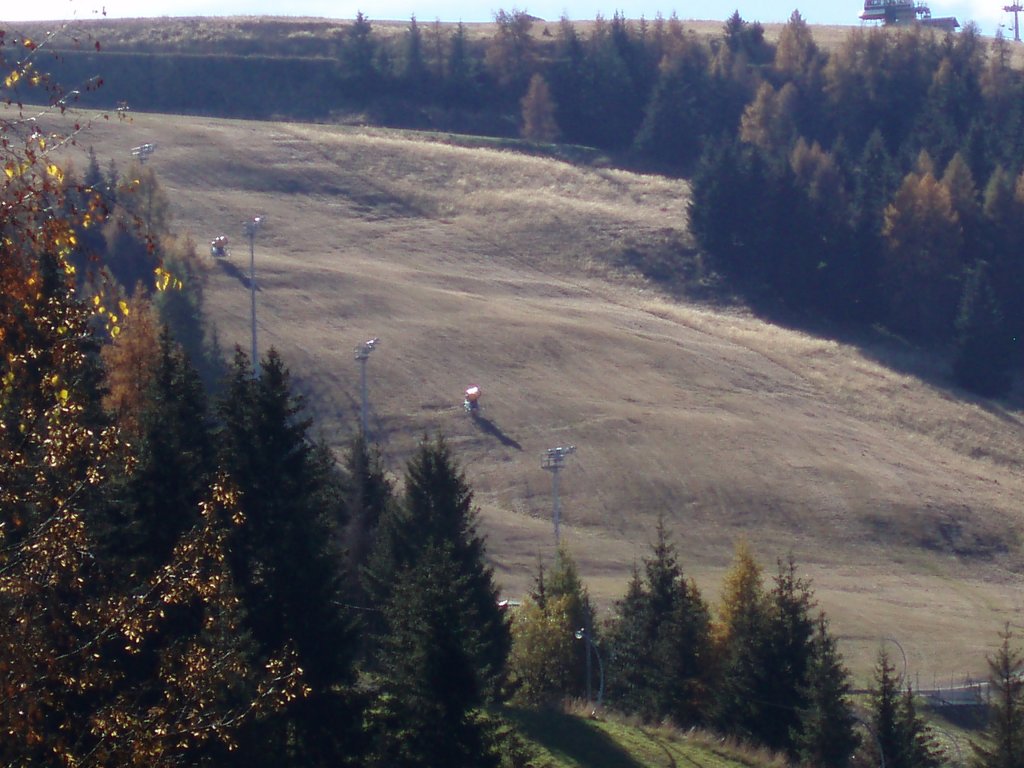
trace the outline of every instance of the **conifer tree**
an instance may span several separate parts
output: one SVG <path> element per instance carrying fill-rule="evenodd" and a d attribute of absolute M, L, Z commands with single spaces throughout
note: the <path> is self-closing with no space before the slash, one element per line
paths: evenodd
<path fill-rule="evenodd" d="M 429 74 L 424 57 L 422 35 L 414 13 L 410 20 L 405 37 L 401 77 L 413 98 L 421 98 L 426 95 L 422 92 L 428 80 Z"/>
<path fill-rule="evenodd" d="M 378 656 L 381 685 L 365 720 L 371 743 L 368 765 L 377 768 L 434 768 L 438 766 L 498 766 L 498 759 L 488 748 L 491 734 L 478 709 L 489 699 L 490 682 L 481 672 L 480 659 L 488 655 L 487 619 L 480 615 L 474 592 L 473 573 L 467 573 L 456 555 L 454 542 L 430 539 L 410 567 L 400 570 L 384 607 L 386 626 Z"/>
<path fill-rule="evenodd" d="M 370 446 L 366 441 L 365 436 L 360 433 L 353 438 L 344 457 L 342 486 L 345 520 L 337 520 L 338 525 L 344 527 L 344 541 L 348 565 L 347 570 L 353 592 L 364 599 L 359 574 L 368 561 L 381 520 L 391 505 L 395 503 L 393 486 L 385 473 L 379 447 Z"/>
<path fill-rule="evenodd" d="M 661 66 L 658 78 L 646 107 L 643 121 L 634 139 L 634 149 L 645 157 L 656 161 L 662 166 L 674 171 L 686 171 L 692 168 L 699 157 L 704 140 L 711 128 L 709 115 L 706 109 L 712 86 L 707 75 L 708 65 L 706 52 L 703 46 L 690 42 L 685 45 Z"/>
<path fill-rule="evenodd" d="M 797 575 L 794 561 L 791 556 L 786 562 L 780 561 L 772 590 L 768 596 L 769 608 L 766 656 L 763 662 L 762 674 L 764 686 L 760 703 L 762 709 L 755 735 L 759 741 L 773 749 L 793 753 L 793 738 L 799 731 L 799 712 L 807 706 L 807 678 L 814 651 L 813 641 L 815 626 L 811 612 L 813 600 L 808 583 Z"/>
<path fill-rule="evenodd" d="M 930 730 L 924 720 L 917 712 L 913 690 L 908 683 L 900 702 L 899 721 L 904 744 L 904 765 L 908 768 L 939 768 L 943 763 L 942 754 Z"/>
<path fill-rule="evenodd" d="M 871 691 L 871 717 L 872 731 L 876 739 L 875 750 L 880 750 L 887 766 L 894 765 L 901 757 L 904 750 L 901 740 L 899 717 L 900 691 L 900 682 L 895 669 L 886 651 L 883 647 L 879 651 L 875 671 L 874 684 Z"/>
<path fill-rule="evenodd" d="M 560 133 L 555 115 L 556 106 L 552 98 L 550 89 L 547 82 L 541 74 L 535 73 L 531 78 L 527 91 L 521 101 L 522 119 L 522 134 L 524 138 L 540 142 L 551 142 L 557 139 Z"/>
<path fill-rule="evenodd" d="M 1021 674 L 1024 669 L 1024 660 L 1019 649 L 1012 645 L 1013 636 L 1008 624 L 1000 634 L 1002 642 L 995 654 L 988 659 L 991 696 L 987 742 L 972 742 L 974 754 L 972 764 L 976 768 L 1024 768 L 1024 681 Z"/>
<path fill-rule="evenodd" d="M 769 700 L 771 692 L 767 690 L 765 663 L 768 655 L 769 605 L 764 589 L 762 571 L 744 540 L 737 543 L 732 567 L 724 580 L 719 608 L 718 653 L 722 665 L 721 678 L 716 697 L 715 723 L 720 730 L 757 742 L 761 733 L 762 702 Z"/>
<path fill-rule="evenodd" d="M 102 348 L 101 355 L 107 374 L 107 390 L 103 399 L 104 405 L 129 441 L 135 442 L 141 436 L 142 428 L 141 422 L 147 399 L 147 394 L 153 378 L 158 347 L 159 332 L 152 306 L 144 291 L 138 289 L 135 294 L 121 309 L 123 316 L 119 332 L 110 343 Z"/>
<path fill-rule="evenodd" d="M 871 693 L 872 703 L 871 722 L 877 740 L 876 751 L 880 748 L 884 756 L 885 766 L 893 768 L 937 768 L 941 763 L 940 757 L 927 726 L 917 713 L 912 691 L 909 686 L 903 690 L 887 653 L 882 649 L 879 654 L 875 672 L 875 682 Z"/>
<path fill-rule="evenodd" d="M 643 582 L 638 568 L 634 565 L 632 576 L 625 595 L 616 602 L 614 619 L 608 634 L 610 652 L 608 657 L 607 684 L 609 698 L 616 707 L 628 713 L 642 711 L 648 699 L 647 683 L 648 677 L 648 660 L 645 643 L 645 632 L 647 604 Z"/>
<path fill-rule="evenodd" d="M 895 328 L 922 338 L 947 338 L 952 330 L 959 296 L 962 268 L 962 229 L 948 189 L 937 180 L 930 171 L 906 175 L 884 215 L 883 236 L 884 246 L 881 276 L 889 304 L 889 320 Z M 927 167 L 931 162 L 923 152 L 921 167 Z"/>
<path fill-rule="evenodd" d="M 495 699 L 501 696 L 505 663 L 511 642 L 508 625 L 498 603 L 498 593 L 493 580 L 492 570 L 485 562 L 485 541 L 476 531 L 477 513 L 472 504 L 472 492 L 442 437 L 430 441 L 425 438 L 406 466 L 404 494 L 401 502 L 389 508 L 381 518 L 373 551 L 363 574 L 364 585 L 372 606 L 381 607 L 391 601 L 394 585 L 402 573 L 415 567 L 430 547 L 451 546 L 450 556 L 464 579 L 464 585 L 475 608 L 474 620 L 480 624 L 476 629 L 482 638 L 472 659 L 475 671 L 488 698 Z"/>
<path fill-rule="evenodd" d="M 231 563 L 247 612 L 247 622 L 262 659 L 286 647 L 295 648 L 310 694 L 274 720 L 251 732 L 250 750 L 238 758 L 255 764 L 305 759 L 334 760 L 345 755 L 339 740 L 353 723 L 346 689 L 352 678 L 353 640 L 350 620 L 346 614 L 341 555 L 335 528 L 341 503 L 333 466 L 308 437 L 309 422 L 301 399 L 292 393 L 289 372 L 273 348 L 261 362 L 259 378 L 253 377 L 248 357 L 238 350 L 218 411 L 222 424 L 218 438 L 225 469 L 240 489 L 240 505 L 245 521 L 231 540 Z"/>
<path fill-rule="evenodd" d="M 373 33 L 372 22 L 359 10 L 355 18 L 346 30 L 341 55 L 341 61 L 343 68 L 343 75 L 349 95 L 359 98 L 365 98 L 372 93 L 377 79 L 375 60 L 378 45 Z"/>
<path fill-rule="evenodd" d="M 960 385 L 978 394 L 991 397 L 1005 394 L 1010 388 L 1012 381 L 1011 373 L 1013 340 L 1005 323 L 1002 311 L 990 277 L 990 268 L 987 262 L 980 261 L 968 273 L 956 321 L 956 334 L 952 368 L 955 381 Z"/>
<path fill-rule="evenodd" d="M 121 500 L 111 511 L 111 528 L 105 538 L 104 547 L 115 554 L 125 574 L 132 572 L 135 580 L 148 578 L 169 559 L 180 538 L 200 523 L 200 502 L 207 498 L 215 467 L 211 428 L 205 392 L 196 372 L 181 347 L 174 342 L 165 326 L 156 340 L 155 357 L 139 377 L 145 388 L 141 411 L 133 416 L 138 423 L 134 459 L 131 470 L 123 481 L 124 488 Z M 121 411 L 124 416 L 131 416 L 130 411 Z"/>
<path fill-rule="evenodd" d="M 619 604 L 618 616 L 608 636 L 612 652 L 609 662 L 610 692 L 621 709 L 638 713 L 648 719 L 670 718 L 681 725 L 698 723 L 704 720 L 707 703 L 707 686 L 711 671 L 710 621 L 708 611 L 695 585 L 684 578 L 663 520 L 659 519 L 656 539 L 651 557 L 644 560 L 644 580 L 635 573 L 626 596 Z"/>
<path fill-rule="evenodd" d="M 819 766 L 823 768 L 845 768 L 860 741 L 854 729 L 856 723 L 848 697 L 850 692 L 849 673 L 843 665 L 835 638 L 830 634 L 826 617 L 821 612 L 816 623 L 812 651 L 803 698 L 804 706 L 798 711 L 799 723 L 793 735 L 794 755 L 801 764 Z"/>

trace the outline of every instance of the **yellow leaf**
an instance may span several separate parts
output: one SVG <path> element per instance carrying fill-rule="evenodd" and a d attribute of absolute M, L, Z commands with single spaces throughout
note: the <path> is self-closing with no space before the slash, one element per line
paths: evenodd
<path fill-rule="evenodd" d="M 119 300 L 119 307 L 123 316 L 128 316 L 129 312 L 129 307 L 126 301 L 122 299 L 123 300 Z"/>
<path fill-rule="evenodd" d="M 62 169 L 54 163 L 47 164 L 47 173 L 51 176 L 59 181 L 63 181 L 64 177 Z M 45 147 L 44 140 L 40 139 L 40 143 Z"/>
<path fill-rule="evenodd" d="M 69 398 L 69 391 L 66 389 L 61 389 L 59 396 L 62 403 L 66 404 Z"/>
<path fill-rule="evenodd" d="M 17 70 L 13 70 L 5 79 L 5 86 L 9 88 L 14 86 L 21 79 L 21 73 Z"/>

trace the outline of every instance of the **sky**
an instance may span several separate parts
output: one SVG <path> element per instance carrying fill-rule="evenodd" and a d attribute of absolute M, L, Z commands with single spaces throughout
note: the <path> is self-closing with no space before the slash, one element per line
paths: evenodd
<path fill-rule="evenodd" d="M 858 25 L 863 3 L 856 0 L 758 0 L 531 0 L 516 0 L 506 4 L 498 0 L 335 0 L 0 0 L 0 23 L 33 20 L 93 19 L 105 11 L 107 18 L 129 18 L 175 16 L 301 16 L 350 19 L 360 10 L 371 20 L 408 20 L 414 13 L 419 21 L 473 22 L 492 21 L 495 11 L 518 9 L 547 20 L 555 21 L 565 14 L 572 20 L 591 20 L 599 14 L 609 18 L 618 10 L 628 18 L 652 18 L 659 12 L 668 17 L 674 12 L 682 19 L 725 20 L 737 9 L 745 20 L 766 23 L 785 22 L 796 9 L 809 24 Z M 961 22 L 974 21 L 984 35 L 994 35 L 1001 24 L 1008 25 L 1003 34 L 1012 39 L 1012 15 L 1001 10 L 1010 0 L 927 0 L 933 17 L 955 16 Z"/>

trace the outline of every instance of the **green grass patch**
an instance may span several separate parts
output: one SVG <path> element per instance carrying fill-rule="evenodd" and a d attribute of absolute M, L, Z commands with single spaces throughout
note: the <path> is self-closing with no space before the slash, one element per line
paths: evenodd
<path fill-rule="evenodd" d="M 598 719 L 548 710 L 510 709 L 504 714 L 537 751 L 533 764 L 537 768 L 676 768 L 683 765 L 692 768 L 746 768 L 782 764 L 770 754 L 744 749 L 699 732 L 688 734 L 669 727 L 640 725 L 611 716 Z"/>

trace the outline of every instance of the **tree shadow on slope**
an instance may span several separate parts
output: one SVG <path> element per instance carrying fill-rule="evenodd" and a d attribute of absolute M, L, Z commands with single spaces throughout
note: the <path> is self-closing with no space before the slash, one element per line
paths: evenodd
<path fill-rule="evenodd" d="M 635 259 L 623 262 L 639 271 L 669 297 L 678 301 L 695 301 L 710 307 L 729 309 L 743 308 L 757 319 L 770 324 L 855 348 L 868 359 L 891 371 L 914 378 L 936 391 L 940 396 L 956 402 L 973 405 L 1013 428 L 1024 428 L 1024 421 L 1013 412 L 1024 409 L 1024 376 L 1019 369 L 1014 375 L 1014 386 L 1008 394 L 991 398 L 974 394 L 956 384 L 952 377 L 950 358 L 952 341 L 917 341 L 894 332 L 877 321 L 827 318 L 809 309 L 792 308 L 767 286 L 721 275 L 703 265 L 699 252 L 668 243 L 662 253 L 645 254 L 661 267 L 651 270 L 651 261 L 642 266 Z M 1006 463 L 1005 458 L 992 455 L 997 462 Z M 978 449 L 978 455 L 989 455 L 984 449 Z"/>
<path fill-rule="evenodd" d="M 524 735 L 549 751 L 555 756 L 571 761 L 575 764 L 589 768 L 643 768 L 642 764 L 635 759 L 612 738 L 594 724 L 581 718 L 552 711 L 539 711 L 515 708 L 508 710 L 506 714 L 518 727 Z"/>

